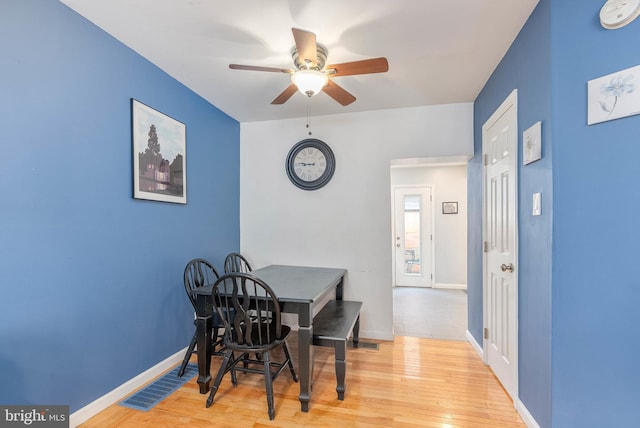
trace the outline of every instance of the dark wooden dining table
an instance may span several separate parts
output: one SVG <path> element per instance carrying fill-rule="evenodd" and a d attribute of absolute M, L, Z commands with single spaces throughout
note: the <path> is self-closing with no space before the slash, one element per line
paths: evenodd
<path fill-rule="evenodd" d="M 249 272 L 266 282 L 274 291 L 280 304 L 281 312 L 298 314 L 298 369 L 300 389 L 299 397 L 302 412 L 308 412 L 312 393 L 313 361 L 313 315 L 318 312 L 335 292 L 335 300 L 342 300 L 343 296 L 344 277 L 346 273 L 345 269 L 279 265 L 272 265 Z M 211 296 L 212 284 L 193 290 L 196 297 L 196 313 L 198 364 L 198 381 L 201 395 L 208 392 L 212 378 L 210 373 L 211 357 L 212 306 Z"/>

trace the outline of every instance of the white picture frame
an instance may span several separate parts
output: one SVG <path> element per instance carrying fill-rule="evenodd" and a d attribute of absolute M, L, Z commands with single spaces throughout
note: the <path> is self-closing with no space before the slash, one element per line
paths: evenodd
<path fill-rule="evenodd" d="M 587 85 L 588 95 L 588 113 L 587 124 L 591 125 L 611 120 L 638 114 L 640 114 L 640 65 L 639 65 L 588 81 Z"/>
<path fill-rule="evenodd" d="M 523 165 L 529 164 L 537 160 L 541 159 L 541 122 L 539 121 L 523 132 L 523 137 L 522 141 L 523 147 Z"/>

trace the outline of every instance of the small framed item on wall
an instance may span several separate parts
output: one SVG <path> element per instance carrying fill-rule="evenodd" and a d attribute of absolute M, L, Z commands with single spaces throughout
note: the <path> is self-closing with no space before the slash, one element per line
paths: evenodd
<path fill-rule="evenodd" d="M 625 117 L 640 114 L 640 90 L 637 83 L 640 79 L 640 66 L 636 66 L 588 81 L 587 85 L 588 89 L 588 111 L 587 124 L 591 125 L 611 120 Z"/>
<path fill-rule="evenodd" d="M 523 132 L 523 165 L 526 165 L 537 160 L 541 159 L 541 122 L 539 121 Z"/>
<path fill-rule="evenodd" d="M 186 204 L 186 128 L 184 124 L 132 98 L 133 174 L 134 181 L 133 198 L 140 199 Z"/>
<path fill-rule="evenodd" d="M 442 205 L 442 213 L 445 214 L 458 214 L 458 202 L 443 202 Z"/>

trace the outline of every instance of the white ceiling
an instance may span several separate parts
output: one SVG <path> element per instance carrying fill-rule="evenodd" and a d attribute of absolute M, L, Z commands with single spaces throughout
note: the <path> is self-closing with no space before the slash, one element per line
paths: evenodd
<path fill-rule="evenodd" d="M 475 101 L 476 97 L 537 4 L 538 0 L 219 0 L 60 0 L 65 4 L 159 67 L 211 103 L 240 122 L 289 118 L 316 115 Z M 389 60 L 388 73 L 337 77 L 333 80 L 358 99 L 345 108 L 323 93 L 308 99 L 298 92 L 282 106 L 269 103 L 290 84 L 289 74 L 234 70 L 228 68 L 228 63 L 288 68 L 293 67 L 290 52 L 293 45 L 292 26 L 316 33 L 318 42 L 324 44 L 329 51 L 327 63 L 339 63 L 383 56 Z"/>

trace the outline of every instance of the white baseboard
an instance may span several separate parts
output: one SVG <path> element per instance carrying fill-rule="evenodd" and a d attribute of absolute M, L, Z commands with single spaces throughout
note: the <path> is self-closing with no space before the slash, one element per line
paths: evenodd
<path fill-rule="evenodd" d="M 539 425 L 523 403 L 522 403 L 519 398 L 515 400 L 514 405 L 516 409 L 522 418 L 524 423 L 526 424 L 528 428 L 540 428 Z"/>
<path fill-rule="evenodd" d="M 449 284 L 439 283 L 433 285 L 433 288 L 444 289 L 456 289 L 467 290 L 467 285 L 465 284 Z"/>
<path fill-rule="evenodd" d="M 367 339 L 387 341 L 394 341 L 394 333 L 387 331 L 383 331 L 363 329 L 361 328 L 359 331 L 359 335 L 360 339 Z"/>
<path fill-rule="evenodd" d="M 71 414 L 69 420 L 70 428 L 74 428 L 127 396 L 145 384 L 156 378 L 175 365 L 183 360 L 187 347 L 184 348 L 149 369 L 133 378 L 101 397 L 82 408 Z"/>
<path fill-rule="evenodd" d="M 471 333 L 467 330 L 466 333 L 466 337 L 468 341 L 472 346 L 478 354 L 483 361 L 484 361 L 483 350 L 482 348 L 477 342 Z"/>
<path fill-rule="evenodd" d="M 517 397 L 516 397 L 514 401 L 514 406 L 522 418 L 524 423 L 526 424 L 528 428 L 540 428 L 534 417 L 532 416 L 522 401 Z M 484 362 L 483 349 L 477 342 L 471 333 L 467 329 L 466 333 L 466 337 L 468 341 Z"/>

